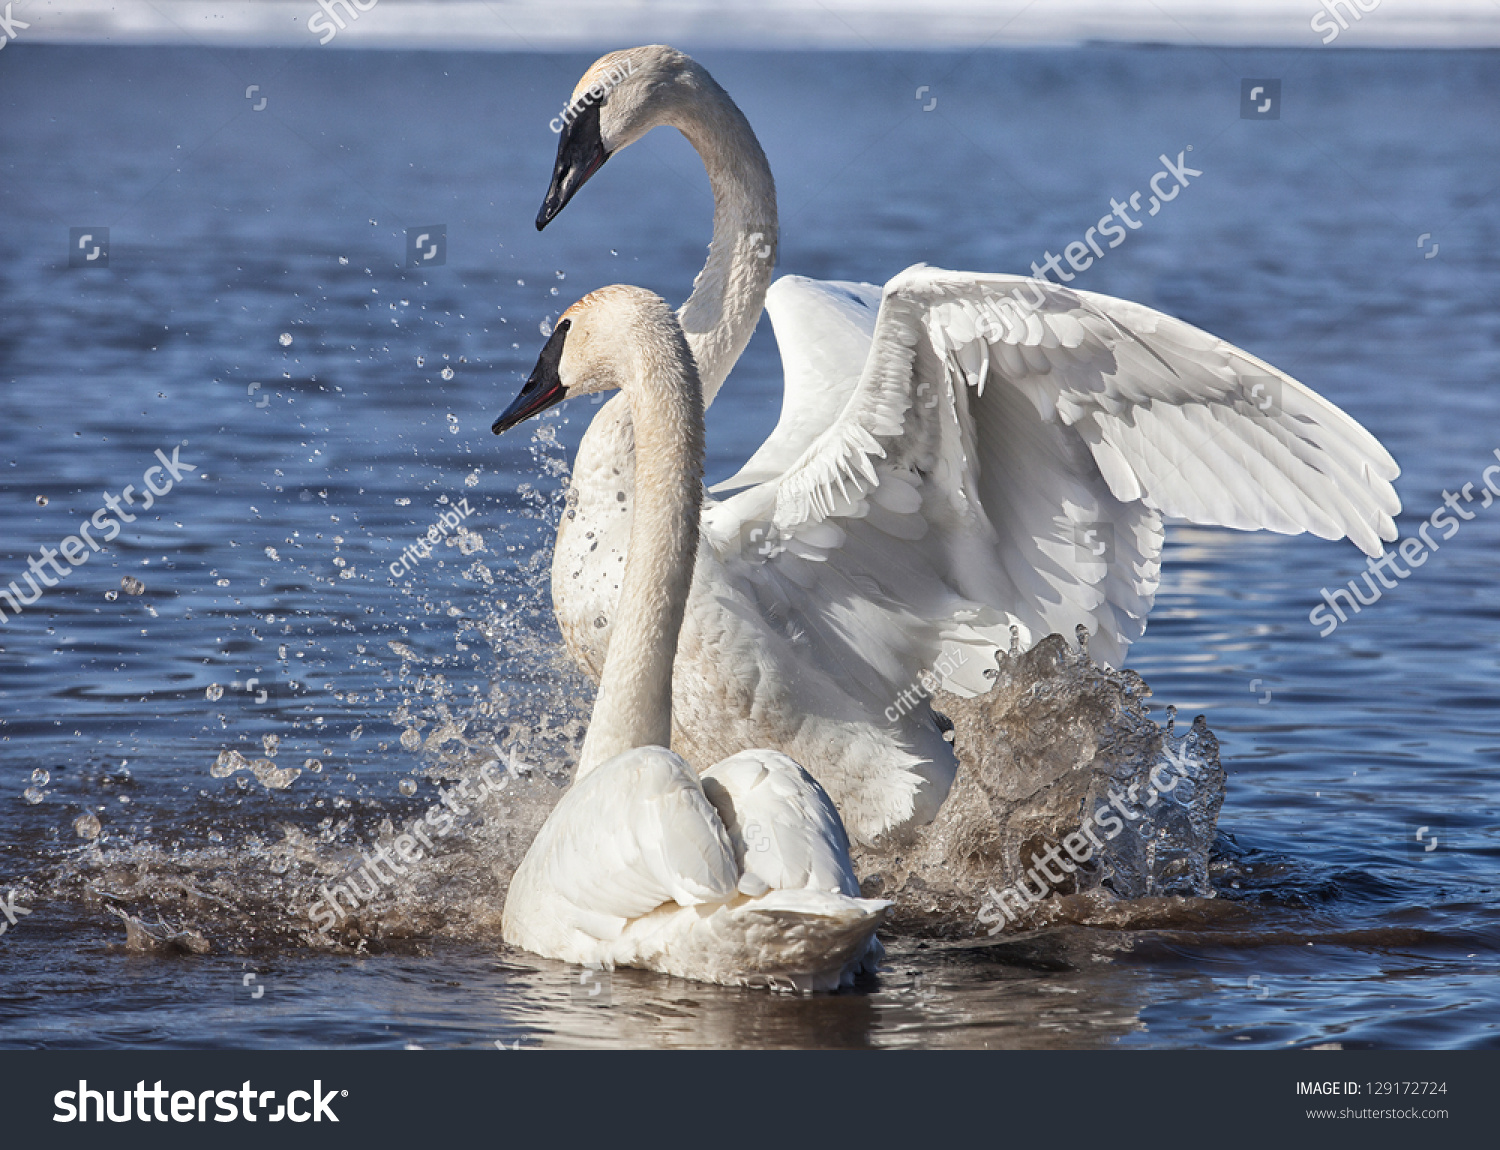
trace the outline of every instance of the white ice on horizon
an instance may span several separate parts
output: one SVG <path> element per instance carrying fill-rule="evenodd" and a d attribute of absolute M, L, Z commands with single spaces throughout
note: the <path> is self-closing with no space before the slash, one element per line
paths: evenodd
<path fill-rule="evenodd" d="M 1500 8 L 1491 0 L 1041 0 L 749 0 L 508 0 L 360 0 L 366 7 L 329 41 L 326 47 L 445 47 L 505 51 L 608 48 L 630 43 L 669 42 L 683 47 L 884 48 L 968 48 L 1106 41 L 1322 48 L 1324 36 L 1312 27 L 1314 18 L 1332 7 L 1346 24 L 1330 48 L 1489 47 L 1500 45 Z M 34 42 L 165 43 L 198 42 L 320 46 L 308 23 L 325 9 L 313 0 L 14 0 L 14 18 L 30 24 L 16 39 Z M 348 0 L 321 0 L 342 14 L 351 10 Z"/>

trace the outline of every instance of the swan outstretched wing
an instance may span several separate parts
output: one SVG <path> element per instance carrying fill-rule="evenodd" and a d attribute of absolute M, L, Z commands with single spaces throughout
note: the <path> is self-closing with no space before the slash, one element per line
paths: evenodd
<path fill-rule="evenodd" d="M 703 789 L 721 817 L 742 873 L 740 892 L 756 897 L 768 890 L 815 890 L 856 897 L 861 893 L 850 862 L 848 838 L 835 806 L 819 784 L 789 756 L 770 750 L 747 750 L 722 761 L 702 774 Z"/>
<path fill-rule="evenodd" d="M 950 272 L 918 265 L 887 283 L 868 354 L 839 414 L 781 473 L 711 509 L 713 540 L 728 567 L 793 624 L 821 658 L 877 699 L 955 646 L 960 654 L 949 686 L 978 691 L 989 660 L 963 658 L 962 649 L 1006 644 L 1011 624 L 1029 641 L 1082 624 L 1095 634 L 1094 655 L 1116 665 L 1142 630 L 1158 585 L 1163 515 L 1213 525 L 1348 538 L 1371 556 L 1395 536 L 1397 465 L 1374 437 L 1338 408 L 1258 359 L 1190 325 L 1138 304 L 1019 277 Z M 809 336 L 777 325 L 790 380 Z"/>
<path fill-rule="evenodd" d="M 778 280 L 767 292 L 765 306 L 781 346 L 797 348 L 796 356 L 783 356 L 784 380 L 782 407 L 778 422 L 770 435 L 736 475 L 714 486 L 714 492 L 730 491 L 777 478 L 803 455 L 810 444 L 838 417 L 858 383 L 869 350 L 883 293 L 877 285 L 789 276 Z"/>
<path fill-rule="evenodd" d="M 644 747 L 617 755 L 574 784 L 559 802 L 528 855 L 527 863 L 541 872 L 525 884 L 556 893 L 555 913 L 592 938 L 607 939 L 617 936 L 627 922 L 671 901 L 683 906 L 725 902 L 734 896 L 739 875 L 725 832 L 695 773 L 677 755 L 658 747 Z"/>

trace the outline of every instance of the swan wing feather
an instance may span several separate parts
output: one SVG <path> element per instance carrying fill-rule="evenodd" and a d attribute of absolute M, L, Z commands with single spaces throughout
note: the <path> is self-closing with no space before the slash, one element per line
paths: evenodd
<path fill-rule="evenodd" d="M 1217 337 L 1142 305 L 1021 277 L 951 272 L 917 265 L 887 283 L 867 354 L 838 414 L 780 474 L 716 507 L 713 539 L 728 565 L 746 564 L 764 602 L 779 602 L 828 665 L 851 677 L 870 699 L 889 703 L 892 690 L 951 649 L 1003 647 L 1014 624 L 1027 642 L 1083 624 L 1095 635 L 1094 655 L 1116 665 L 1142 631 L 1158 585 L 1163 515 L 1213 525 L 1348 538 L 1371 556 L 1396 535 L 1395 462 L 1373 436 L 1338 408 L 1279 371 Z M 748 517 L 759 516 L 774 544 L 755 554 L 729 554 Z M 983 691 L 985 659 L 960 658 L 950 689 Z M 793 325 L 782 353 L 790 364 L 822 353 L 804 350 Z"/>
<path fill-rule="evenodd" d="M 794 355 L 783 354 L 784 383 L 781 414 L 771 434 L 736 475 L 714 486 L 714 492 L 726 492 L 778 477 L 801 456 L 811 442 L 838 416 L 857 384 L 868 352 L 882 298 L 881 288 L 871 284 L 837 281 L 821 281 L 798 276 L 783 276 L 768 289 L 764 305 L 782 349 L 795 348 Z"/>

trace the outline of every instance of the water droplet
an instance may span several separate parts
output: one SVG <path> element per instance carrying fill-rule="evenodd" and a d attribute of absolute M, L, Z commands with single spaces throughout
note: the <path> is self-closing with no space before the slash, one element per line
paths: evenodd
<path fill-rule="evenodd" d="M 416 365 L 419 369 L 425 366 L 425 357 L 419 356 L 416 359 Z"/>
<path fill-rule="evenodd" d="M 362 725 L 355 728 L 351 733 L 350 738 L 351 741 L 357 741 L 362 736 L 363 730 Z"/>
<path fill-rule="evenodd" d="M 257 780 L 269 790 L 286 790 L 301 775 L 300 769 L 292 767 L 278 767 L 268 759 L 259 759 L 250 764 L 251 769 Z"/>
<path fill-rule="evenodd" d="M 597 628 L 604 628 L 607 624 L 607 620 L 606 616 L 601 614 L 594 621 L 594 626 Z"/>
<path fill-rule="evenodd" d="M 270 758 L 274 758 L 279 750 L 280 737 L 275 734 L 267 734 L 263 736 L 263 747 L 266 755 Z"/>
<path fill-rule="evenodd" d="M 557 279 L 561 281 L 565 279 L 565 272 L 558 270 L 555 273 Z"/>
<path fill-rule="evenodd" d="M 455 373 L 451 367 L 444 367 L 440 373 L 441 378 L 446 381 L 454 378 Z"/>
<path fill-rule="evenodd" d="M 106 600 L 112 602 L 118 599 L 118 591 L 112 589 L 105 592 L 104 597 Z"/>
<path fill-rule="evenodd" d="M 49 501 L 47 496 L 43 495 L 38 495 L 35 500 L 36 504 L 43 507 L 47 506 Z"/>
<path fill-rule="evenodd" d="M 222 834 L 216 830 L 210 830 L 207 836 L 208 840 L 213 843 L 220 843 L 224 840 Z"/>
<path fill-rule="evenodd" d="M 96 839 L 101 832 L 102 827 L 99 819 L 93 813 L 85 813 L 77 818 L 73 824 L 73 828 L 78 837 L 88 840 Z"/>
<path fill-rule="evenodd" d="M 399 781 L 398 787 L 401 793 L 405 796 L 410 797 L 416 794 L 417 788 L 417 782 L 413 779 L 405 778 Z"/>
<path fill-rule="evenodd" d="M 348 257 L 344 256 L 339 256 L 339 264 L 342 266 L 347 266 L 349 262 Z"/>
<path fill-rule="evenodd" d="M 553 322 L 549 319 L 543 319 L 539 325 L 540 333 L 545 337 L 550 337 L 553 330 Z"/>
<path fill-rule="evenodd" d="M 304 763 L 304 769 L 311 773 L 321 773 L 322 769 L 322 764 L 320 760 L 314 759 L 307 759 Z"/>
<path fill-rule="evenodd" d="M 293 342 L 293 336 L 289 333 L 282 333 L 278 339 L 279 344 L 284 347 L 290 346 Z"/>
<path fill-rule="evenodd" d="M 24 792 L 22 796 L 27 803 L 34 805 L 41 803 L 45 796 L 44 792 L 40 789 L 36 787 L 28 787 Z"/>
<path fill-rule="evenodd" d="M 559 294 L 559 290 L 557 287 L 553 287 L 549 290 L 551 295 L 555 296 Z"/>
<path fill-rule="evenodd" d="M 223 587 L 227 587 L 230 585 L 230 581 L 226 578 L 223 578 L 216 580 L 216 586 Z M 113 597 L 112 594 L 107 594 L 107 598 Z"/>
<path fill-rule="evenodd" d="M 224 690 L 221 685 L 215 683 L 210 685 L 206 690 L 206 697 L 209 702 L 218 702 L 223 696 Z"/>
<path fill-rule="evenodd" d="M 132 596 L 138 596 L 144 593 L 146 588 L 144 583 L 140 580 L 132 576 L 127 575 L 121 578 L 121 587 L 125 594 Z"/>
<path fill-rule="evenodd" d="M 265 549 L 265 554 L 270 560 L 279 562 L 279 555 L 275 547 L 267 546 Z"/>
<path fill-rule="evenodd" d="M 36 768 L 32 773 L 31 780 L 34 785 L 41 787 L 45 787 L 50 782 L 50 776 L 48 771 L 43 768 Z"/>
<path fill-rule="evenodd" d="M 219 778 L 229 777 L 250 764 L 238 751 L 227 749 L 220 752 L 214 763 L 210 766 L 210 773 L 212 777 Z"/>
<path fill-rule="evenodd" d="M 464 481 L 466 486 L 470 487 L 474 487 L 478 485 L 480 478 L 480 473 L 476 471 L 467 476 Z"/>
<path fill-rule="evenodd" d="M 395 500 L 396 506 L 409 506 L 411 502 L 410 498 L 406 497 L 400 497 Z"/>
<path fill-rule="evenodd" d="M 422 737 L 419 731 L 414 728 L 409 728 L 403 732 L 400 741 L 402 747 L 409 751 L 415 751 L 419 749 L 422 743 Z"/>

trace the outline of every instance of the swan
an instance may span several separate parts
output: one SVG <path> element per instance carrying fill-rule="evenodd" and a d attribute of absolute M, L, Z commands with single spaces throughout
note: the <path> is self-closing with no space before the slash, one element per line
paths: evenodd
<path fill-rule="evenodd" d="M 736 746 L 768 745 L 814 766 L 856 843 L 879 848 L 900 844 L 937 814 L 958 762 L 928 703 L 933 682 L 961 696 L 980 694 L 1014 627 L 1024 644 L 1087 627 L 1093 657 L 1115 667 L 1142 632 L 1159 584 L 1164 519 L 1348 540 L 1374 558 L 1396 537 L 1398 466 L 1381 443 L 1342 410 L 1251 354 L 1158 310 L 1036 278 L 911 266 L 882 287 L 788 276 L 770 284 L 778 237 L 774 183 L 765 156 L 741 111 L 699 63 L 659 44 L 603 56 L 579 82 L 537 226 L 547 225 L 608 159 L 660 124 L 678 128 L 701 156 L 716 196 L 711 253 L 679 315 L 710 403 L 748 339 L 764 303 L 781 351 L 786 382 L 779 422 L 755 454 L 702 505 L 702 533 L 714 562 L 699 562 L 678 652 L 672 745 L 693 760 L 710 761 Z M 554 555 L 553 604 L 573 658 L 597 680 L 611 637 L 631 510 L 624 492 L 633 462 L 630 414 L 614 400 L 600 411 L 582 439 Z"/>
<path fill-rule="evenodd" d="M 494 425 L 496 435 L 572 395 L 619 389 L 630 406 L 636 437 L 635 503 L 616 625 L 573 784 L 550 814 L 511 880 L 503 913 L 502 934 L 508 943 L 548 957 L 584 964 L 633 966 L 709 982 L 811 990 L 836 988 L 882 953 L 873 935 L 890 902 L 860 898 L 845 831 L 830 797 L 794 760 L 773 750 L 743 750 L 699 774 L 667 747 L 672 729 L 674 655 L 696 565 L 704 548 L 699 533 L 703 459 L 703 410 L 696 368 L 676 318 L 663 300 L 644 289 L 616 286 L 589 294 L 561 316 L 522 392 Z"/>

